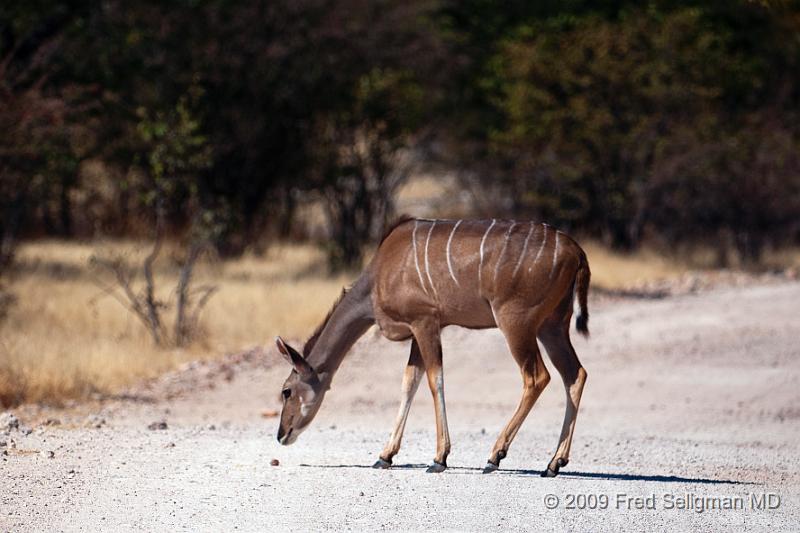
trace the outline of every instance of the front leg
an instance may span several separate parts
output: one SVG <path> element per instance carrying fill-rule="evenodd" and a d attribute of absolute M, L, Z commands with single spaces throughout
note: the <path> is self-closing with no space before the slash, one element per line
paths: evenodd
<path fill-rule="evenodd" d="M 437 442 L 436 453 L 433 464 L 427 469 L 427 473 L 441 473 L 447 468 L 446 460 L 450 450 L 450 439 L 447 422 L 445 403 L 440 332 L 439 324 L 426 323 L 413 329 L 415 337 L 419 345 L 421 355 L 425 368 L 429 386 L 433 397 L 436 417 Z"/>
<path fill-rule="evenodd" d="M 410 356 L 403 375 L 401 400 L 393 431 L 377 462 L 372 466 L 375 468 L 390 468 L 393 458 L 399 451 L 411 404 L 418 387 L 424 368 L 418 343 L 414 338 L 412 342 Z"/>

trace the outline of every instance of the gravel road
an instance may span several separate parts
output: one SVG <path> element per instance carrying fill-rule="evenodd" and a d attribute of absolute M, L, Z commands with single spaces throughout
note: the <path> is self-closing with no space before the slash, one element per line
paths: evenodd
<path fill-rule="evenodd" d="M 274 438 L 278 419 L 263 411 L 278 408 L 279 387 L 289 370 L 272 351 L 261 364 L 172 399 L 114 401 L 83 405 L 67 411 L 19 409 L 16 414 L 34 431 L 0 431 L 0 531 L 243 530 L 533 530 L 798 530 L 800 522 L 800 283 L 730 288 L 664 299 L 593 302 L 590 340 L 575 338 L 575 345 L 589 376 L 578 421 L 571 462 L 555 480 L 538 477 L 556 447 L 564 406 L 564 392 L 556 373 L 522 428 L 498 472 L 480 474 L 494 440 L 516 406 L 521 390 L 519 372 L 497 330 L 474 332 L 453 328 L 444 333 L 445 381 L 452 448 L 447 472 L 437 475 L 423 472 L 435 449 L 432 401 L 424 385 L 418 393 L 396 467 L 384 472 L 370 469 L 392 427 L 408 345 L 387 342 L 368 333 L 346 360 L 315 422 L 292 447 L 281 447 Z"/>

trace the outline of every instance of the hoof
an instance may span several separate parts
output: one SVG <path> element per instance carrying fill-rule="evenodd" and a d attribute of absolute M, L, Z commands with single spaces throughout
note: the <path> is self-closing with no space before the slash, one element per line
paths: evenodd
<path fill-rule="evenodd" d="M 570 460 L 562 458 L 555 459 L 555 465 L 548 465 L 547 469 L 540 475 L 543 477 L 556 477 L 561 469 L 559 468 L 566 466 Z"/>
<path fill-rule="evenodd" d="M 491 462 L 487 462 L 487 463 L 482 472 L 484 474 L 488 474 L 493 472 L 497 470 L 498 466 Z"/>
<path fill-rule="evenodd" d="M 558 473 L 558 471 L 556 470 L 552 470 L 552 469 L 548 467 L 543 473 L 542 471 L 541 477 L 550 478 L 556 477 Z"/>
<path fill-rule="evenodd" d="M 372 466 L 372 468 L 377 469 L 389 469 L 391 466 L 391 462 L 385 460 L 381 458 L 379 458 L 379 460 L 375 462 Z"/>
<path fill-rule="evenodd" d="M 426 473 L 440 473 L 445 471 L 447 467 L 446 464 L 441 464 L 435 461 L 426 469 Z"/>

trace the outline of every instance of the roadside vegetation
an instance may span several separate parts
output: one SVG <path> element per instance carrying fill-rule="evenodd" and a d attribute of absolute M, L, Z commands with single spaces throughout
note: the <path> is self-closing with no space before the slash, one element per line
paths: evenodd
<path fill-rule="evenodd" d="M 199 283 L 214 283 L 220 290 L 209 302 L 202 316 L 193 343 L 181 348 L 155 345 L 147 326 L 105 290 L 107 274 L 89 267 L 89 261 L 99 248 L 137 260 L 148 253 L 149 247 L 130 242 L 113 242 L 98 246 L 59 241 L 45 241 L 21 246 L 13 278 L 14 292 L 17 300 L 0 326 L 0 403 L 9 405 L 25 401 L 59 402 L 64 399 L 86 396 L 94 392 L 108 393 L 144 377 L 151 377 L 189 360 L 213 357 L 257 345 L 272 345 L 272 338 L 279 333 L 290 338 L 302 338 L 311 332 L 349 279 L 346 275 L 331 277 L 324 274 L 324 253 L 311 246 L 275 246 L 263 257 L 245 255 L 235 260 L 203 263 L 196 272 Z M 166 301 L 170 300 L 169 287 L 175 287 L 180 270 L 166 259 L 155 267 L 156 283 L 168 289 L 156 296 Z"/>
<path fill-rule="evenodd" d="M 739 268 L 756 271 L 796 264 L 800 235 L 800 8 L 796 2 L 761 0 L 700 1 L 356 0 L 198 0 L 180 2 L 103 0 L 33 0 L 0 5 L 0 402 L 51 401 L 111 390 L 190 358 L 205 357 L 263 342 L 275 334 L 304 337 L 364 262 L 387 224 L 403 211 L 415 216 L 504 218 L 545 221 L 580 238 L 589 248 L 596 285 L 611 288 L 678 275 L 695 267 Z"/>
<path fill-rule="evenodd" d="M 203 313 L 193 342 L 180 348 L 155 345 L 146 325 L 106 291 L 107 273 L 90 267 L 90 258 L 99 252 L 126 258 L 136 264 L 150 251 L 150 244 L 125 241 L 82 243 L 49 240 L 25 244 L 20 249 L 12 277 L 16 301 L 0 326 L 0 405 L 9 406 L 24 402 L 59 404 L 66 400 L 88 397 L 95 393 L 112 394 L 141 379 L 153 377 L 191 360 L 205 359 L 258 346 L 272 347 L 274 335 L 305 340 L 325 315 L 342 288 L 352 280 L 354 273 L 331 276 L 327 274 L 324 251 L 313 245 L 276 245 L 263 255 L 246 254 L 234 260 L 202 260 L 195 272 L 199 284 L 213 283 L 219 290 Z M 595 241 L 585 242 L 593 273 L 593 286 L 608 289 L 623 289 L 653 281 L 673 278 L 708 263 L 708 256 L 691 259 L 671 259 L 650 249 L 628 254 L 614 251 Z M 168 288 L 157 296 L 167 302 L 181 269 L 167 258 L 179 248 L 167 243 L 163 260 L 155 265 L 156 285 Z M 800 266 L 800 254 L 783 254 L 775 264 Z"/>

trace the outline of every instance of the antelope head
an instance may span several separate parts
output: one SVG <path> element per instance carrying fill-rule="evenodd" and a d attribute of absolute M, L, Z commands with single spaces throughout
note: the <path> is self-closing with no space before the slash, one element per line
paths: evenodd
<path fill-rule="evenodd" d="M 282 390 L 283 405 L 277 439 L 281 444 L 286 445 L 294 443 L 299 435 L 310 423 L 318 412 L 327 389 L 323 385 L 317 373 L 300 353 L 286 343 L 278 336 L 276 342 L 279 351 L 293 368 L 290 374 L 284 383 Z"/>

